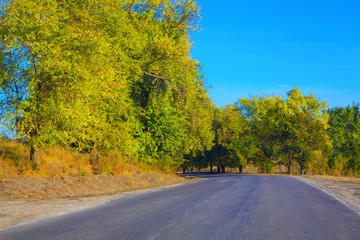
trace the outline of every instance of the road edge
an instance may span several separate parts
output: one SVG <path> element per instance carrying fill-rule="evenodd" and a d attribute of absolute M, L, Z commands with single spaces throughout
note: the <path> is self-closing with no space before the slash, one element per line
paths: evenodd
<path fill-rule="evenodd" d="M 358 215 L 360 216 L 360 207 L 350 202 L 345 198 L 331 191 L 324 188 L 304 179 L 294 176 L 289 176 L 307 184 L 323 192 L 330 196 L 354 212 Z"/>
<path fill-rule="evenodd" d="M 84 197 L 78 197 L 78 199 L 88 199 L 90 200 L 99 197 L 109 197 L 109 198 L 97 203 L 93 205 L 92 204 L 85 207 L 81 207 L 66 211 L 62 212 L 56 211 L 52 212 L 48 212 L 45 217 L 34 218 L 19 222 L 16 224 L 5 227 L 0 229 L 0 232 L 8 231 L 9 230 L 29 224 L 33 224 L 51 218 L 63 216 L 69 214 L 86 210 L 100 206 L 108 203 L 114 201 L 125 198 L 130 198 L 161 191 L 181 186 L 193 184 L 207 179 L 195 179 L 197 180 L 185 181 L 185 182 L 166 185 L 162 185 L 158 186 L 139 189 L 128 191 L 120 192 L 116 194 L 96 196 Z M 59 199 L 67 200 L 71 201 L 71 198 L 58 198 Z M 37 200 L 38 204 L 43 200 Z"/>

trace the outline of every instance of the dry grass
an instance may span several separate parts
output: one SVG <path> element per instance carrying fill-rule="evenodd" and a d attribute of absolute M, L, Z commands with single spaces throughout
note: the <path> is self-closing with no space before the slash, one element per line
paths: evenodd
<path fill-rule="evenodd" d="M 70 151 L 57 147 L 49 147 L 40 151 L 40 165 L 37 170 L 33 170 L 30 162 L 29 151 L 29 147 L 14 140 L 4 139 L 0 139 L 0 180 L 4 181 L 16 177 L 54 178 L 64 176 L 88 176 L 94 174 L 102 174 L 102 173 L 114 175 L 130 175 L 134 172 L 142 172 L 151 173 L 156 172 L 156 168 L 154 169 L 150 166 L 144 165 L 137 163 L 130 163 L 121 155 L 116 153 L 107 156 L 103 156 L 96 154 L 82 154 Z"/>
<path fill-rule="evenodd" d="M 20 175 L 18 169 L 13 162 L 9 161 L 5 161 L 0 158 L 0 181 L 4 181 L 8 179 L 15 178 L 19 177 Z"/>
<path fill-rule="evenodd" d="M 16 178 L 0 182 L 0 201 L 7 201 L 17 199 L 46 199 L 53 198 L 78 197 L 109 195 L 132 190 L 172 184 L 184 182 L 189 180 L 174 175 L 158 174 L 147 174 L 134 172 L 134 173 L 126 175 L 120 175 L 116 176 L 107 174 L 97 175 L 92 175 L 84 177 L 65 176 L 54 178 Z"/>
<path fill-rule="evenodd" d="M 0 139 L 0 164 L 1 168 L 0 173 L 0 180 L 7 180 L 16 177 L 36 177 L 40 178 L 47 177 L 70 176 L 84 176 L 92 174 L 93 168 L 89 161 L 90 159 L 88 156 L 74 153 L 55 147 L 48 148 L 40 152 L 41 160 L 39 170 L 33 170 L 31 166 L 28 147 L 14 140 Z"/>
<path fill-rule="evenodd" d="M 84 176 L 91 175 L 93 171 L 89 159 L 86 155 L 77 154 L 75 153 L 71 153 L 62 149 L 56 147 L 52 147 L 45 150 L 41 152 L 41 162 L 39 170 L 35 174 L 33 170 L 27 175 L 31 176 L 31 174 L 38 177 L 54 177 L 67 175 L 70 176 Z"/>
<path fill-rule="evenodd" d="M 339 176 L 320 175 L 319 175 L 303 175 L 302 177 L 311 179 L 328 180 L 334 181 L 337 182 L 344 182 L 359 183 L 360 185 L 360 178 L 355 177 Z"/>
<path fill-rule="evenodd" d="M 28 149 L 24 146 L 16 141 L 0 138 L 0 180 L 4 180 L 13 178 L 18 177 L 25 171 L 27 167 L 26 160 L 26 156 L 24 153 L 28 152 Z"/>
<path fill-rule="evenodd" d="M 40 166 L 38 170 L 33 170 L 29 160 L 28 147 L 14 140 L 0 139 L 0 200 L 7 200 L 23 198 L 34 199 L 73 197 L 107 195 L 131 190 L 178 183 L 187 181 L 173 174 L 166 174 L 154 166 L 144 164 L 127 162 L 125 158 L 118 154 L 103 156 L 75 153 L 56 147 L 46 148 L 40 152 L 41 160 Z"/>

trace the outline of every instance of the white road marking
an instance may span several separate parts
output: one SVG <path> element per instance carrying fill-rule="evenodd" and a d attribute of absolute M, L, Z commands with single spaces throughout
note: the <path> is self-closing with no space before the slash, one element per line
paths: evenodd
<path fill-rule="evenodd" d="M 149 240 L 153 240 L 157 239 L 160 235 L 160 233 L 157 233 L 155 234 L 148 239 Z"/>

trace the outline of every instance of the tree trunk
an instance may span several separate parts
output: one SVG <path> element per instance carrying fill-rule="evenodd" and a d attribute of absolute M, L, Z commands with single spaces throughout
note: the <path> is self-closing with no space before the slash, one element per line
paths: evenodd
<path fill-rule="evenodd" d="M 290 159 L 289 162 L 287 166 L 288 170 L 288 175 L 290 175 L 291 171 L 291 167 L 292 163 Z"/>
<path fill-rule="evenodd" d="M 218 173 L 221 173 L 221 168 L 222 167 L 218 166 L 217 165 Z"/>
<path fill-rule="evenodd" d="M 225 165 L 221 165 L 222 173 L 223 173 L 227 172 L 225 170 Z"/>
<path fill-rule="evenodd" d="M 41 159 L 40 155 L 40 151 L 38 150 L 37 152 L 34 147 L 35 146 L 31 146 L 30 151 L 30 163 L 33 169 L 34 170 L 38 170 L 40 166 Z"/>
<path fill-rule="evenodd" d="M 33 146 L 31 146 L 30 149 L 30 155 L 29 153 L 30 159 L 30 163 L 32 164 L 34 160 L 34 156 L 35 150 Z"/>
<path fill-rule="evenodd" d="M 242 173 L 243 169 L 243 166 L 241 164 L 239 167 L 239 173 Z"/>
<path fill-rule="evenodd" d="M 213 166 L 211 162 L 210 165 L 210 173 L 213 173 Z"/>

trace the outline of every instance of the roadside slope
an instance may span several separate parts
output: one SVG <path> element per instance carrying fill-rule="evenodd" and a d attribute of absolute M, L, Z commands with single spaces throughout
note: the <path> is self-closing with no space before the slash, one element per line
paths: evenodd
<path fill-rule="evenodd" d="M 50 217 L 77 211 L 109 201 L 127 196 L 174 186 L 188 182 L 191 180 L 173 175 L 169 175 L 161 173 L 146 174 L 142 173 L 133 173 L 130 175 L 114 176 L 110 175 L 95 175 L 84 177 L 74 177 L 68 176 L 56 178 L 16 178 L 5 181 L 0 181 L 0 230 L 1 230 Z"/>

